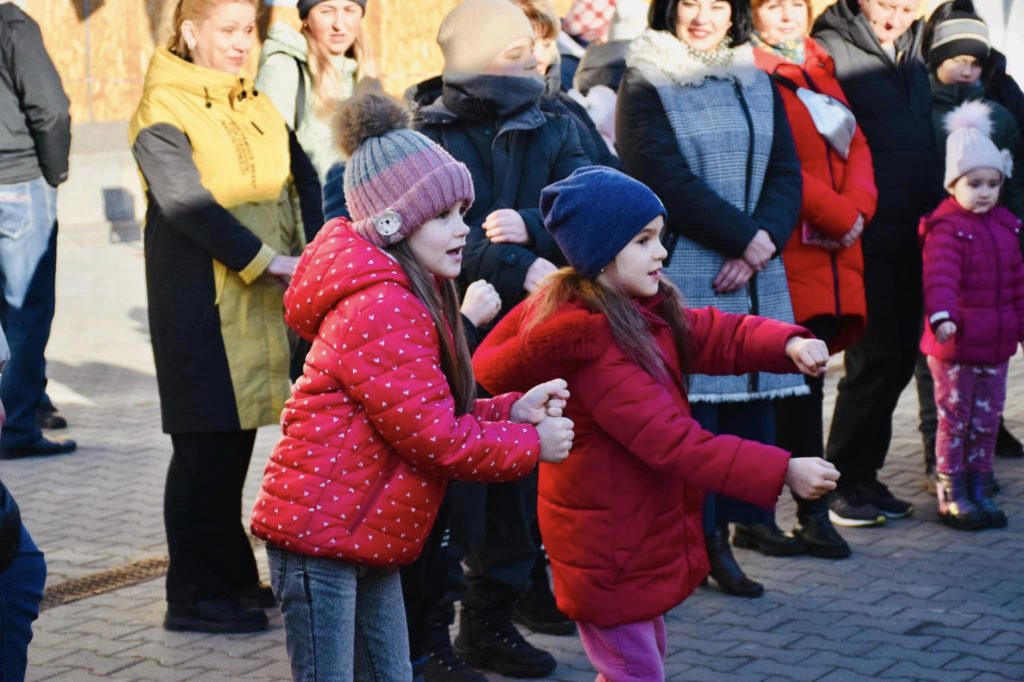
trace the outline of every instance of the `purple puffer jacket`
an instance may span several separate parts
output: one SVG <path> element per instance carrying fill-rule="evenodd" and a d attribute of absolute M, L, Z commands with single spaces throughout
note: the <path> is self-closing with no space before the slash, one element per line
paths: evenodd
<path fill-rule="evenodd" d="M 1010 358 L 1024 338 L 1024 267 L 1019 238 L 1022 222 L 1006 208 L 999 206 L 984 214 L 975 214 L 964 209 L 950 196 L 936 210 L 921 219 L 918 232 L 923 242 L 925 325 L 920 347 L 925 354 L 947 361 L 975 364 L 995 364 Z M 932 331 L 945 319 L 953 320 L 958 330 L 954 338 L 940 345 Z"/>

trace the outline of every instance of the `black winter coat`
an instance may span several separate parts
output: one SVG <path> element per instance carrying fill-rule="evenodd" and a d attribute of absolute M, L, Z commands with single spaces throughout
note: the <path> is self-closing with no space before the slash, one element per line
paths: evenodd
<path fill-rule="evenodd" d="M 895 63 L 884 51 L 869 24 L 859 11 L 856 0 L 840 0 L 825 11 L 815 22 L 812 35 L 833 57 L 837 77 L 871 150 L 878 193 L 878 208 L 872 223 L 864 232 L 863 245 L 865 250 L 917 250 L 917 225 L 921 216 L 933 210 L 943 198 L 941 165 L 937 151 L 931 116 L 931 91 L 927 68 L 920 58 L 920 44 L 924 21 L 919 19 L 896 41 L 897 59 Z"/>
<path fill-rule="evenodd" d="M 44 177 L 48 184 L 55 187 L 67 179 L 71 138 L 69 104 L 59 76 L 44 46 L 38 24 L 13 3 L 0 4 L 0 184 L 12 184 Z"/>
<path fill-rule="evenodd" d="M 560 266 L 566 263 L 557 245 L 544 228 L 539 208 L 540 193 L 544 187 L 569 175 L 576 169 L 590 164 L 580 144 L 576 123 L 570 115 L 542 111 L 537 104 L 505 120 L 466 121 L 439 102 L 418 109 L 417 130 L 436 142 L 469 168 L 474 183 L 475 201 L 466 217 L 470 230 L 460 279 L 465 285 L 480 278 L 490 282 L 502 298 L 502 307 L 498 319 L 526 296 L 523 286 L 528 270 L 537 258 L 542 257 Z M 503 243 L 493 244 L 487 238 L 481 225 L 491 212 L 505 208 L 514 209 L 522 216 L 532 242 L 526 246 Z"/>
<path fill-rule="evenodd" d="M 982 77 L 986 98 L 997 102 L 1007 109 L 1014 117 L 1020 130 L 1024 135 L 1024 93 L 1013 77 L 1009 76 L 1006 72 L 1007 61 L 1005 56 L 997 50 L 992 49 Z"/>

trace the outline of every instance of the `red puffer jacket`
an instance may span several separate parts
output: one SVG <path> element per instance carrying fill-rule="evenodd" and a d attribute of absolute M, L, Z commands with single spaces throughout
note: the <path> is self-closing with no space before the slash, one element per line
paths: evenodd
<path fill-rule="evenodd" d="M 923 280 L 926 323 L 920 346 L 923 353 L 943 360 L 975 364 L 996 364 L 1013 356 L 1024 337 L 1024 266 L 1019 245 L 1021 221 L 1005 207 L 999 206 L 982 215 L 969 212 L 949 196 L 934 212 L 921 219 L 919 233 L 924 243 L 923 260 Z M 959 328 L 954 338 L 941 345 L 936 339 L 932 330 L 944 319 L 951 319 Z"/>
<path fill-rule="evenodd" d="M 395 260 L 354 233 L 344 218 L 328 222 L 303 254 L 285 298 L 287 323 L 313 345 L 281 418 L 283 435 L 267 462 L 262 485 L 251 516 L 252 534 L 289 551 L 377 566 L 407 564 L 416 558 L 433 524 L 448 478 L 482 481 L 514 480 L 530 473 L 538 459 L 540 447 L 535 427 L 505 421 L 518 394 L 477 401 L 474 413 L 456 417 L 454 401 L 440 363 L 437 330 L 425 306 L 413 295 L 408 277 Z"/>
<path fill-rule="evenodd" d="M 863 133 L 857 129 L 846 160 L 839 156 L 818 132 L 807 109 L 793 90 L 777 82 L 776 86 L 782 97 L 801 163 L 803 182 L 803 201 L 798 225 L 783 252 L 796 320 L 803 323 L 816 316 L 837 316 L 841 321 L 836 337 L 830 340 L 830 350 L 834 353 L 843 350 L 859 337 L 867 323 L 863 279 L 863 258 L 860 243 L 838 251 L 830 251 L 820 246 L 804 243 L 802 226 L 804 222 L 831 240 L 839 240 L 850 230 L 859 213 L 868 224 L 875 213 L 877 195 L 871 154 Z M 762 48 L 755 49 L 755 65 L 770 74 L 783 77 L 801 87 L 814 90 L 807 77 L 819 91 L 847 104 L 846 99 L 835 75 L 833 59 L 812 38 L 805 38 L 805 61 L 803 65 L 793 64 Z"/>
<path fill-rule="evenodd" d="M 565 413 L 576 423 L 573 454 L 558 466 L 540 466 L 538 513 L 544 543 L 550 557 L 558 607 L 572 619 L 607 627 L 649 619 L 664 614 L 687 597 L 708 572 L 701 513 L 705 488 L 766 507 L 775 504 L 787 470 L 788 452 L 732 436 L 713 436 L 692 419 L 685 390 L 678 381 L 659 381 L 638 367 L 615 341 L 606 318 L 569 302 L 522 335 L 528 310 L 520 303 L 488 336 L 473 358 L 478 381 L 491 392 L 522 388 L 542 378 L 565 377 L 572 394 Z M 710 308 L 690 311 L 694 372 L 742 374 L 754 370 L 793 372 L 794 368 L 783 352 L 787 339 L 805 332 L 801 328 L 761 318 L 729 315 Z M 673 377 L 682 376 L 670 327 L 651 310 L 654 300 L 642 308 Z"/>

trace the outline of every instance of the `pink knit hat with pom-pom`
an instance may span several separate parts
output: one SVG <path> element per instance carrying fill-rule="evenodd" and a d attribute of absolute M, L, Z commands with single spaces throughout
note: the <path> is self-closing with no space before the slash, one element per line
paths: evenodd
<path fill-rule="evenodd" d="M 1004 179 L 1010 177 L 1012 170 L 1012 158 L 1008 150 L 999 150 L 991 139 L 992 124 L 991 117 L 991 106 L 981 101 L 968 101 L 947 114 L 944 121 L 948 136 L 946 142 L 946 167 L 944 185 L 949 191 L 959 178 L 972 171 L 981 168 L 989 168 L 997 170 L 1002 173 Z"/>

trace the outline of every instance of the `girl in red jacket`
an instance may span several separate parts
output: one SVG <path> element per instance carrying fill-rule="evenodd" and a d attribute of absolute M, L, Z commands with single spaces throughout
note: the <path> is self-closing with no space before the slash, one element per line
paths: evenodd
<path fill-rule="evenodd" d="M 267 541 L 274 593 L 281 603 L 293 676 L 297 680 L 409 680 L 412 675 L 398 566 L 412 562 L 422 550 L 445 491 L 445 480 L 504 481 L 525 477 L 539 460 L 556 463 L 566 457 L 572 440 L 572 423 L 560 415 L 568 395 L 563 380 L 547 382 L 527 392 L 476 401 L 474 379 L 452 280 L 458 276 L 468 229 L 461 218 L 475 196 L 468 169 L 422 135 L 408 130 L 408 115 L 398 102 L 378 93 L 356 95 L 338 113 L 338 141 L 349 159 L 345 169 L 345 191 L 352 218 L 329 221 L 302 255 L 284 300 L 288 324 L 312 345 L 282 416 L 283 437 L 271 454 L 251 517 L 252 532 Z"/>
<path fill-rule="evenodd" d="M 1008 361 L 1024 337 L 1024 266 L 1018 244 L 1022 221 L 997 201 L 1004 181 L 1011 174 L 1012 160 L 1008 151 L 998 149 L 990 138 L 992 126 L 988 104 L 970 100 L 946 116 L 947 136 L 945 186 L 952 195 L 921 220 L 919 232 L 923 241 L 923 279 L 926 322 L 921 344 L 934 380 L 938 422 L 936 445 L 937 487 L 940 519 L 954 528 L 969 530 L 1007 525 L 1007 519 L 994 500 L 993 461 L 998 428 L 1006 397 Z"/>
<path fill-rule="evenodd" d="M 834 488 L 839 472 L 821 458 L 791 458 L 784 450 L 727 435 L 717 436 L 703 430 L 691 416 L 683 377 L 689 372 L 740 374 L 752 371 L 823 373 L 829 355 L 824 342 L 807 338 L 805 329 L 763 318 L 684 309 L 678 290 L 659 275 L 667 253 L 659 240 L 666 216 L 662 204 L 646 186 L 616 171 L 592 166 L 544 189 L 541 201 L 545 224 L 572 266 L 557 272 L 542 289 L 512 311 L 484 341 L 473 360 L 478 380 L 489 391 L 506 391 L 545 377 L 565 376 L 574 397 L 565 410 L 577 429 L 576 456 L 562 466 L 540 468 L 538 514 L 544 542 L 550 557 L 558 608 L 578 623 L 582 643 L 601 680 L 653 682 L 664 679 L 665 633 L 663 614 L 684 600 L 709 572 L 700 514 L 705 488 L 766 507 L 773 506 L 785 481 L 799 495 L 814 499 Z"/>

